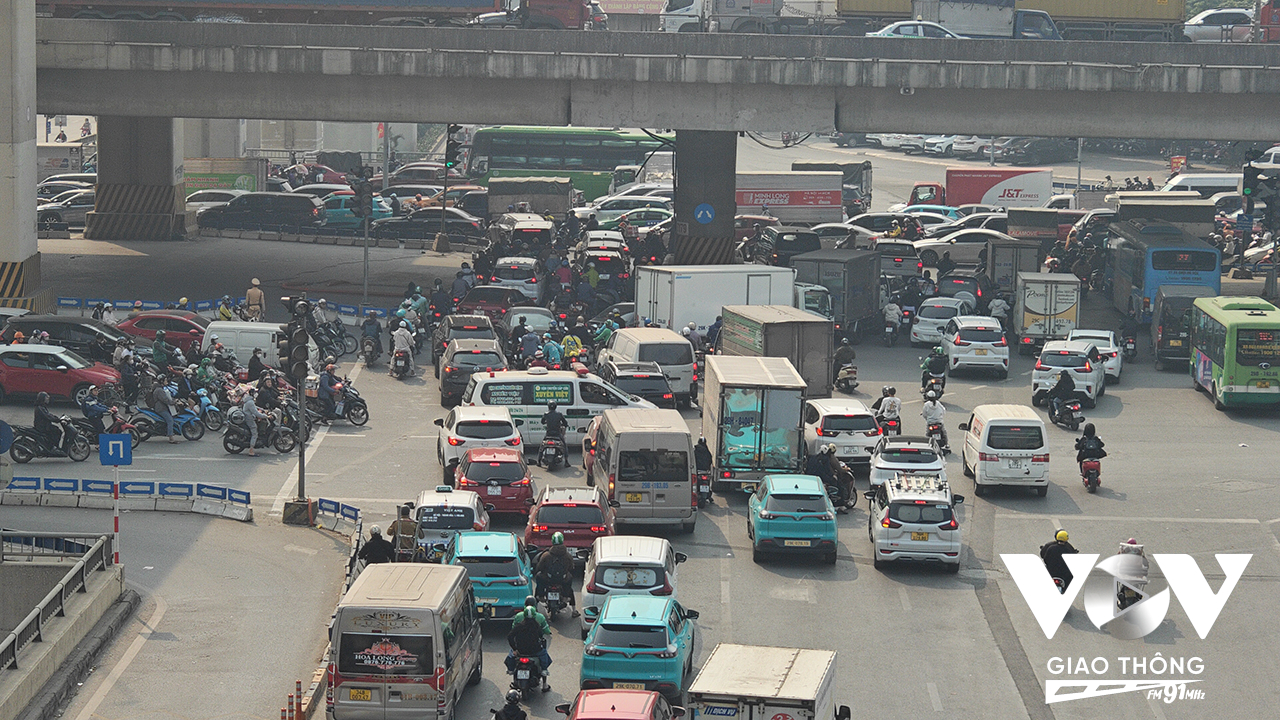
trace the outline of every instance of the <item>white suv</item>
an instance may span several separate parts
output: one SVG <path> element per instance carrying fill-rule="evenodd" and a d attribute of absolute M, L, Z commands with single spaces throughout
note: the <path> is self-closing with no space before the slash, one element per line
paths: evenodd
<path fill-rule="evenodd" d="M 500 448 L 505 447 L 523 450 L 521 435 L 507 408 L 500 406 L 460 406 L 451 410 L 445 418 L 438 418 L 433 422 L 441 428 L 438 438 L 438 459 L 446 471 L 444 476 L 452 481 L 457 463 L 466 451 L 473 448 Z"/>
<path fill-rule="evenodd" d="M 1091 342 L 1080 340 L 1066 341 L 1053 341 L 1046 343 L 1034 367 L 1032 375 L 1032 404 L 1038 406 L 1043 403 L 1049 391 L 1056 385 L 1060 373 L 1064 370 L 1070 372 L 1075 388 L 1075 393 L 1088 408 L 1096 407 L 1097 399 L 1105 393 L 1105 368 L 1100 353 Z"/>
<path fill-rule="evenodd" d="M 873 546 L 873 566 L 880 570 L 886 562 L 903 560 L 942 563 L 948 572 L 956 573 L 960 569 L 961 533 L 953 508 L 964 501 L 964 496 L 952 494 L 946 480 L 930 474 L 901 474 L 863 494 L 869 499 L 868 534 Z"/>
<path fill-rule="evenodd" d="M 955 317 L 948 321 L 942 332 L 942 345 L 948 360 L 948 369 L 953 371 L 961 368 L 994 369 L 1001 379 L 1007 378 L 1009 362 L 1009 347 L 1000 323 L 992 317 L 967 315 Z"/>
<path fill-rule="evenodd" d="M 540 296 L 541 280 L 537 275 L 536 260 L 525 257 L 506 257 L 498 259 L 494 266 L 490 284 L 496 286 L 512 288 L 518 290 L 529 299 L 538 300 Z"/>
<path fill-rule="evenodd" d="M 971 312 L 973 308 L 965 300 L 945 297 L 934 297 L 921 302 L 912 321 L 910 340 L 913 346 L 928 344 L 932 347 L 941 341 L 943 329 L 950 319 Z"/>
<path fill-rule="evenodd" d="M 874 488 L 901 473 L 937 475 L 945 481 L 946 477 L 945 460 L 935 441 L 930 438 L 919 436 L 883 436 L 872 450 L 869 478 L 870 486 Z"/>
<path fill-rule="evenodd" d="M 1069 333 L 1067 340 L 1080 340 L 1091 343 L 1098 349 L 1104 368 L 1107 381 L 1116 384 L 1120 382 L 1123 365 L 1123 358 L 1114 331 L 1093 329 L 1076 329 Z"/>
<path fill-rule="evenodd" d="M 806 402 L 803 411 L 803 430 L 806 453 L 811 456 L 817 453 L 820 447 L 827 444 L 836 444 L 836 455 L 840 460 L 866 467 L 870 462 L 872 453 L 881 436 L 881 431 L 872 412 L 861 401 L 849 399 L 814 399 Z"/>

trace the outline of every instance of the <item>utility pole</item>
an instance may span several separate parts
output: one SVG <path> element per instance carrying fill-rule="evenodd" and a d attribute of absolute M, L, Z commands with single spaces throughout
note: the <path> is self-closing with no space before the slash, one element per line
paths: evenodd
<path fill-rule="evenodd" d="M 440 232 L 436 235 L 434 250 L 438 252 L 448 252 L 450 248 L 447 233 L 447 195 L 449 180 L 449 171 L 458 166 L 461 156 L 461 140 L 454 136 L 462 130 L 462 125 L 450 123 L 446 125 L 443 190 L 441 196 L 441 221 Z"/>
<path fill-rule="evenodd" d="M 390 123 L 383 122 L 382 145 L 382 163 L 383 171 L 382 175 L 381 192 L 384 196 L 387 191 L 389 186 L 389 176 L 391 172 L 390 161 Z M 366 254 L 367 252 L 367 231 L 366 233 Z"/>

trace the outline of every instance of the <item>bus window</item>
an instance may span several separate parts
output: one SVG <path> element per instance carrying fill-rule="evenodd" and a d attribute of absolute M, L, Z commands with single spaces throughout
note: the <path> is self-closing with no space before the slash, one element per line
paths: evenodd
<path fill-rule="evenodd" d="M 1236 364 L 1256 367 L 1265 363 L 1271 366 L 1280 366 L 1280 335 L 1277 331 L 1271 330 L 1249 329 L 1241 328 L 1236 331 Z"/>

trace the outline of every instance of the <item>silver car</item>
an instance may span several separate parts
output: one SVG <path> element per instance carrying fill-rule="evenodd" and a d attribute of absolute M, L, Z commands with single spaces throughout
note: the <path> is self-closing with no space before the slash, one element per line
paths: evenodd
<path fill-rule="evenodd" d="M 1192 42 L 1241 42 L 1247 39 L 1251 30 L 1253 13 L 1252 9 L 1242 8 L 1217 8 L 1203 11 L 1186 22 L 1183 27 L 1183 35 Z"/>
<path fill-rule="evenodd" d="M 73 190 L 53 198 L 50 202 L 38 205 L 37 210 L 37 221 L 40 226 L 45 226 L 62 223 L 83 226 L 86 221 L 86 214 L 94 209 L 95 203 L 95 194 L 93 190 Z"/>
<path fill-rule="evenodd" d="M 1123 359 L 1114 331 L 1091 329 L 1075 329 L 1068 334 L 1067 341 L 1082 340 L 1093 344 L 1101 356 L 1107 382 L 1118 384 L 1121 378 Z"/>

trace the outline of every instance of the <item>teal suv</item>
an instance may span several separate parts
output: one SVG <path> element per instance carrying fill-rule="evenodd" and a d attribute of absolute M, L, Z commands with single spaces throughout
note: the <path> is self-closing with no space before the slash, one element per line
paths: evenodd
<path fill-rule="evenodd" d="M 603 688 L 656 691 L 675 702 L 680 700 L 686 678 L 692 670 L 697 612 L 685 609 L 673 598 L 641 595 L 627 596 L 610 595 L 602 607 L 600 617 L 587 634 L 580 674 L 580 687 L 585 690 Z"/>
<path fill-rule="evenodd" d="M 749 499 L 747 532 L 752 544 L 754 561 L 760 562 L 766 554 L 817 554 L 828 564 L 835 564 L 838 540 L 835 510 L 830 501 L 821 480 L 813 475 L 766 475 Z"/>
<path fill-rule="evenodd" d="M 526 597 L 535 593 L 531 564 L 523 546 L 514 534 L 497 532 L 461 532 L 445 562 L 463 567 L 471 580 L 474 590 L 477 612 L 484 619 L 510 618 L 523 609 Z"/>

